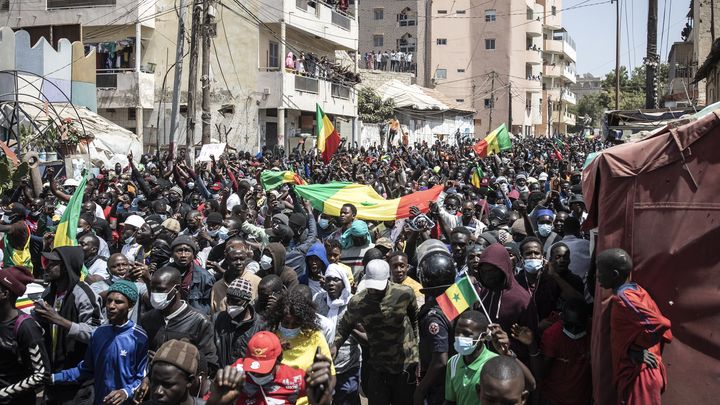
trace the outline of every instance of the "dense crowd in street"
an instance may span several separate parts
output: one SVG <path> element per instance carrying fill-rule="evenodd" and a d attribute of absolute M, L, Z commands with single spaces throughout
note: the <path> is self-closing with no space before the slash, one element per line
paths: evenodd
<path fill-rule="evenodd" d="M 579 405 L 592 403 L 589 324 L 596 283 L 614 292 L 611 329 L 613 369 L 618 397 L 626 404 L 659 404 L 665 378 L 660 348 L 671 340 L 669 323 L 643 288 L 628 278 L 633 265 L 628 253 L 616 248 L 594 253 L 582 224 L 587 215 L 580 174 L 588 154 L 606 147 L 600 140 L 565 137 L 517 140 L 511 149 L 478 159 L 469 141 L 453 147 L 439 143 L 368 149 L 343 146 L 325 165 L 315 151 L 293 150 L 286 157 L 266 149 L 257 155 L 228 152 L 207 162 L 187 163 L 182 149 L 178 156 L 130 155 L 126 168 L 119 164 L 85 180 L 63 179 L 47 168 L 43 192 L 36 196 L 28 183 L 2 196 L 3 254 L 0 283 L 0 404 L 271 404 L 360 404 L 363 397 L 370 404 L 538 404 Z M 299 195 L 299 181 L 286 181 L 274 188 L 260 180 L 265 171 L 288 172 L 310 184 L 349 182 L 368 185 L 388 201 L 440 187 L 438 199 L 411 208 L 409 217 L 380 221 L 362 220 L 371 203 L 347 200 L 335 215 Z M 57 246 L 58 235 L 69 231 L 60 218 L 74 195 L 83 198 L 75 233 L 77 246 Z M 44 290 L 23 312 L 19 308 L 32 281 L 41 279 Z M 457 313 L 449 316 L 441 302 L 451 302 Z"/>

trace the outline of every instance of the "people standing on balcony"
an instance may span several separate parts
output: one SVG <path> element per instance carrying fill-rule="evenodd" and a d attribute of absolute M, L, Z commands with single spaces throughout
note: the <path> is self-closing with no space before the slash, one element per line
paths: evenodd
<path fill-rule="evenodd" d="M 299 56 L 295 60 L 295 69 L 297 73 L 301 75 L 306 73 L 304 62 L 305 62 L 304 57 L 304 52 L 301 51 Z"/>
<path fill-rule="evenodd" d="M 295 58 L 293 54 L 293 52 L 288 52 L 287 56 L 285 60 L 285 68 L 293 70 L 295 69 Z"/>

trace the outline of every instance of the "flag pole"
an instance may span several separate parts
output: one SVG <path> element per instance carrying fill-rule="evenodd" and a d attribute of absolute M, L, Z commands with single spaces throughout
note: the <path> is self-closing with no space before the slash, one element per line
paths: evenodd
<path fill-rule="evenodd" d="M 488 312 L 478 294 L 472 282 L 469 277 L 468 273 L 466 271 L 465 276 L 472 287 L 473 292 L 478 301 L 479 302 L 483 312 L 486 316 L 489 322 L 492 323 L 492 320 Z"/>

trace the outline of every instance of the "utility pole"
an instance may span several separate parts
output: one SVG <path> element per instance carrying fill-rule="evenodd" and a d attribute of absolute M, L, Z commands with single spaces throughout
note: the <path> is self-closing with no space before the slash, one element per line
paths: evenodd
<path fill-rule="evenodd" d="M 553 115 L 552 96 L 548 96 L 548 131 L 547 136 L 548 138 L 552 137 L 552 113 Z"/>
<path fill-rule="evenodd" d="M 211 26 L 215 14 L 211 12 L 213 5 L 213 0 L 204 0 L 203 19 L 203 31 L 202 45 L 203 49 L 202 56 L 202 74 L 201 78 L 202 88 L 202 113 L 201 117 L 202 125 L 202 144 L 209 144 L 211 141 L 211 129 L 210 125 L 211 121 L 210 102 L 211 87 L 210 72 L 210 64 L 211 40 L 214 35 L 214 31 Z"/>
<path fill-rule="evenodd" d="M 512 83 L 513 82 L 509 81 L 508 86 L 508 129 L 511 133 L 512 131 Z"/>
<path fill-rule="evenodd" d="M 620 0 L 615 0 L 616 4 L 616 55 L 615 78 L 615 109 L 619 111 L 620 95 L 620 43 L 621 39 L 620 8 Z"/>
<path fill-rule="evenodd" d="M 181 88 L 182 69 L 184 54 L 185 28 L 186 0 L 180 0 L 179 9 L 178 29 L 176 43 L 176 57 L 173 90 L 171 117 L 171 128 L 170 157 L 174 156 L 176 146 L 177 132 L 179 125 L 179 108 Z"/>
<path fill-rule="evenodd" d="M 657 28 L 658 0 L 648 0 L 647 45 L 647 53 L 645 62 L 646 72 L 646 108 L 651 109 L 657 108 L 656 85 L 657 64 L 658 60 L 657 49 Z"/>
<path fill-rule="evenodd" d="M 203 34 L 201 27 L 202 7 L 201 0 L 193 0 L 192 13 L 192 20 L 190 42 L 190 53 L 188 87 L 186 128 L 186 148 L 187 150 L 186 157 L 190 162 L 194 154 L 196 114 L 197 78 L 197 74 L 200 38 Z"/>
<path fill-rule="evenodd" d="M 488 132 L 489 134 L 492 129 L 492 118 L 494 106 L 494 95 L 495 75 L 495 71 L 491 71 L 491 83 L 490 104 L 490 108 L 488 126 Z"/>

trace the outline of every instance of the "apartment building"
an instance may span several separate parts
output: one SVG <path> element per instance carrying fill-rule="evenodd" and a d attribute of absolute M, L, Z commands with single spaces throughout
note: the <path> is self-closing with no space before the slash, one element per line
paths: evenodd
<path fill-rule="evenodd" d="M 536 136 L 567 132 L 567 127 L 575 124 L 575 117 L 569 110 L 576 102 L 574 93 L 567 87 L 575 81 L 575 44 L 561 25 L 562 4 L 560 0 L 513 0 L 476 2 L 469 0 L 435 0 L 431 2 L 414 3 L 413 10 L 427 9 L 426 13 L 419 12 L 418 23 L 413 28 L 412 37 L 427 39 L 417 43 L 427 48 L 417 52 L 417 64 L 424 64 L 424 69 L 418 68 L 418 83 L 435 88 L 452 101 L 476 111 L 475 133 L 484 135 L 502 123 L 507 123 L 515 135 Z M 382 48 L 371 47 L 373 38 L 385 44 L 388 38 L 395 42 L 402 38 L 396 6 L 409 7 L 405 1 L 377 2 L 372 0 L 361 3 L 361 15 L 360 50 Z M 391 10 L 391 18 L 387 21 L 387 10 Z M 424 24 L 419 23 L 424 15 Z M 420 80 L 423 72 L 425 81 Z"/>
<path fill-rule="evenodd" d="M 578 103 L 583 97 L 600 93 L 602 90 L 602 86 L 603 78 L 601 77 L 595 76 L 591 73 L 584 73 L 584 74 L 576 76 L 576 82 L 570 86 L 571 91 L 575 93 Z"/>
<path fill-rule="evenodd" d="M 697 94 L 698 86 L 692 84 L 694 73 L 697 69 L 697 64 L 693 70 L 693 43 L 688 41 L 676 42 L 671 46 L 668 56 L 668 79 L 664 94 L 661 96 L 664 103 L 664 107 L 672 108 L 685 107 L 691 107 L 697 100 Z"/>
<path fill-rule="evenodd" d="M 336 85 L 327 78 L 328 74 L 312 74 L 284 68 L 287 52 L 311 53 L 318 58 L 326 57 L 332 64 L 337 61 L 336 51 L 340 51 L 343 60 L 353 62 L 348 53 L 357 50 L 357 27 L 355 10 L 342 10 L 319 1 L 294 0 L 213 1 L 210 13 L 213 19 L 209 27 L 212 39 L 210 57 L 210 117 L 203 118 L 200 103 L 202 80 L 199 65 L 197 81 L 197 102 L 192 144 L 200 145 L 203 120 L 209 121 L 212 141 L 224 142 L 241 151 L 255 151 L 266 145 L 290 146 L 290 138 L 306 130 L 312 133 L 314 123 L 306 117 L 315 111 L 316 102 L 331 116 L 346 116 L 343 137 L 352 135 L 352 121 L 356 114 L 355 93 L 351 86 Z M 55 45 L 60 38 L 83 41 L 86 48 L 96 50 L 97 108 L 99 114 L 141 136 L 147 151 L 167 147 L 173 138 L 170 129 L 178 18 L 175 0 L 8 0 L 0 3 L 0 20 L 7 21 L 10 28 L 27 30 L 33 44 L 42 36 Z M 185 54 L 181 84 L 180 125 L 174 137 L 178 144 L 185 144 L 190 55 L 188 42 L 193 0 L 187 0 Z"/>

